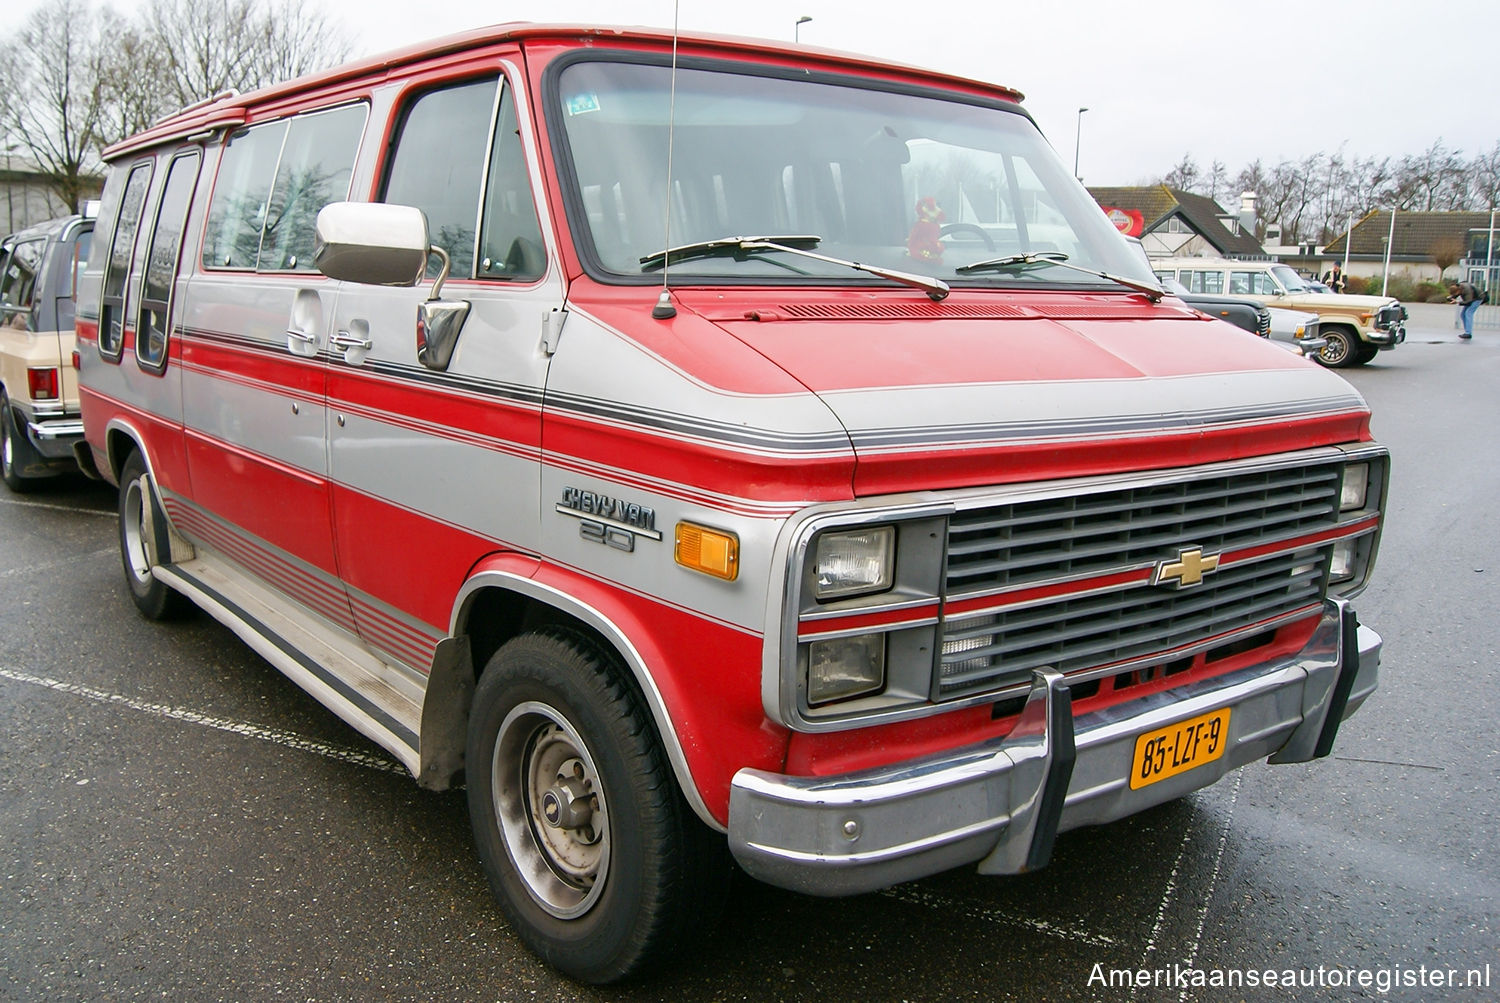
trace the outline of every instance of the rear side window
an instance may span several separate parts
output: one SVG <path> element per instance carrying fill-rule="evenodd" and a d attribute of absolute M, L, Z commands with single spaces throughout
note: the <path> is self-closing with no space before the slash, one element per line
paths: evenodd
<path fill-rule="evenodd" d="M 123 327 L 128 279 L 136 238 L 150 185 L 153 163 L 139 163 L 131 169 L 124 190 L 105 265 L 100 305 L 99 348 L 101 355 L 113 359 L 119 359 L 123 346 Z"/>
<path fill-rule="evenodd" d="M 92 249 L 93 237 L 93 230 L 89 229 L 79 233 L 75 242 L 73 268 L 69 295 L 76 298 L 79 280 L 88 266 Z"/>
<path fill-rule="evenodd" d="M 1220 270 L 1183 269 L 1179 274 L 1179 279 L 1192 293 L 1219 294 L 1224 291 L 1223 286 L 1224 273 Z"/>
<path fill-rule="evenodd" d="M 258 257 L 267 204 L 288 125 L 284 122 L 276 122 L 241 131 L 231 136 L 222 156 L 207 222 L 203 256 L 203 267 L 253 269 Z"/>
<path fill-rule="evenodd" d="M 417 207 L 427 215 L 430 241 L 449 253 L 453 277 L 473 278 L 475 236 L 479 218 L 485 164 L 495 107 L 497 78 L 489 77 L 423 93 L 408 106 L 399 128 L 380 201 Z M 440 264 L 434 255 L 428 265 L 429 277 L 436 275 Z"/>
<path fill-rule="evenodd" d="M 4 309 L 0 322 L 6 327 L 21 330 L 27 330 L 35 297 L 36 284 L 46 242 L 44 238 L 17 243 L 4 264 L 4 272 L 0 276 L 0 308 Z"/>
<path fill-rule="evenodd" d="M 291 121 L 268 204 L 257 269 L 312 271 L 316 215 L 327 203 L 346 199 L 366 117 L 364 106 L 353 106 L 301 116 Z"/>
<path fill-rule="evenodd" d="M 203 258 L 204 268 L 311 271 L 316 214 L 326 204 L 346 198 L 366 116 L 365 105 L 353 105 L 244 129 L 230 137 L 222 158 L 207 221 Z"/>
<path fill-rule="evenodd" d="M 195 152 L 176 157 L 171 163 L 157 213 L 146 264 L 137 329 L 136 352 L 138 363 L 144 369 L 159 372 L 165 367 L 170 328 L 169 317 L 170 300 L 180 252 L 185 221 L 198 173 L 199 155 Z"/>

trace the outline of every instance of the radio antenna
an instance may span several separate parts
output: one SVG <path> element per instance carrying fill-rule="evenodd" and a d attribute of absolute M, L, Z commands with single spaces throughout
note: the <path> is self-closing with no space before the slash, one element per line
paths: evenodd
<path fill-rule="evenodd" d="M 672 38 L 672 51 L 667 154 L 666 188 L 664 206 L 664 247 L 671 249 L 670 221 L 673 190 L 673 154 L 675 123 L 675 98 L 677 66 L 680 0 L 674 0 L 674 18 Z M 662 275 L 663 280 L 661 293 L 652 311 L 653 318 L 663 320 L 675 317 L 676 310 L 672 301 L 668 285 L 668 273 L 670 258 L 669 253 L 664 255 Z"/>

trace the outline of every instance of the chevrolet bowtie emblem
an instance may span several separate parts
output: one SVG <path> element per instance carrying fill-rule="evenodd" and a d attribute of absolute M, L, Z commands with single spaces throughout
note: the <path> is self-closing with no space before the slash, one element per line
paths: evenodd
<path fill-rule="evenodd" d="M 1163 561 L 1156 566 L 1152 581 L 1152 585 L 1170 584 L 1177 588 L 1182 588 L 1201 584 L 1204 575 L 1217 569 L 1221 558 L 1219 554 L 1204 555 L 1201 548 L 1181 549 L 1176 559 Z"/>

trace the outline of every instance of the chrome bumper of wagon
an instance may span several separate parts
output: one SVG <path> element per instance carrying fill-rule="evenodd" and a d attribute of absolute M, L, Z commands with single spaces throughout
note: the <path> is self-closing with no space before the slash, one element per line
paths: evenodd
<path fill-rule="evenodd" d="M 1214 783 L 1230 770 L 1268 756 L 1273 763 L 1302 762 L 1328 755 L 1341 720 L 1356 710 L 1377 686 L 1381 638 L 1360 624 L 1347 602 L 1331 600 L 1309 644 L 1296 656 L 1153 695 L 1074 718 L 1064 677 L 1039 669 L 1017 725 L 1005 738 L 894 766 L 831 777 L 793 777 L 741 769 L 732 783 L 729 825 L 730 847 L 743 869 L 764 882 L 806 893 L 833 896 L 866 892 L 978 861 L 981 874 L 1021 873 L 1046 864 L 1058 831 L 1115 820 Z M 1128 784 L 1137 736 L 1225 707 L 1232 709 L 1227 746 L 1219 758 L 1134 791 Z"/>
<path fill-rule="evenodd" d="M 82 440 L 84 433 L 83 421 L 77 417 L 66 417 L 54 418 L 40 416 L 27 422 L 27 433 L 32 446 L 42 456 L 49 459 L 71 459 L 73 455 L 73 443 Z"/>

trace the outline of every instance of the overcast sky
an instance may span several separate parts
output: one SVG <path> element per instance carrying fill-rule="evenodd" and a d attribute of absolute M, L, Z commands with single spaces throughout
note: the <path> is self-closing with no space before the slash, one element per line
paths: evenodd
<path fill-rule="evenodd" d="M 1165 173 L 1187 152 L 1206 170 L 1213 159 L 1222 160 L 1232 175 L 1256 157 L 1268 164 L 1321 152 L 1381 157 L 1420 153 L 1438 139 L 1470 157 L 1500 142 L 1500 112 L 1494 98 L 1500 2 L 1489 0 L 1323 2 L 1183 0 L 927 0 L 908 4 L 883 0 L 679 0 L 681 29 L 790 40 L 800 15 L 813 18 L 799 28 L 801 43 L 872 55 L 1011 86 L 1027 94 L 1026 105 L 1065 162 L 1072 163 L 1081 115 L 1080 172 L 1088 185 L 1143 183 Z M 673 0 L 311 0 L 355 38 L 355 55 L 368 55 L 499 20 L 672 26 Z M 0 15 L 0 31 L 13 26 L 38 5 L 36 0 L 11 0 Z M 127 13 L 143 0 L 113 0 L 116 9 Z"/>

